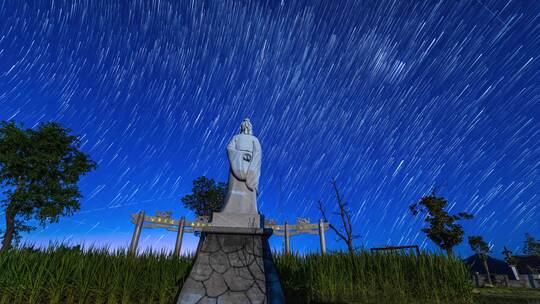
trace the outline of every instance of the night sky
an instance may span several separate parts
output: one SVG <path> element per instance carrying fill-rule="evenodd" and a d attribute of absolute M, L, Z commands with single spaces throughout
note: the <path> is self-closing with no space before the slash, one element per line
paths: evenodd
<path fill-rule="evenodd" d="M 129 215 L 143 209 L 150 215 L 159 210 L 173 210 L 173 217 L 194 216 L 181 207 L 180 198 L 191 191 L 191 181 L 202 174 L 226 182 L 229 168 L 224 148 L 244 117 L 250 117 L 264 150 L 258 207 L 267 218 L 292 222 L 299 216 L 319 220 L 315 201 L 321 198 L 331 211 L 335 203 L 330 182 L 335 177 L 352 211 L 355 232 L 363 237 L 356 244 L 365 247 L 417 244 L 428 250 L 437 249 L 420 231 L 424 221 L 409 214 L 408 206 L 435 187 L 451 202 L 451 212 L 473 212 L 475 219 L 464 224 L 467 235 L 483 235 L 499 257 L 504 245 L 520 253 L 526 231 L 540 239 L 540 1 L 404 1 L 165 1 L 81 1 L 40 1 L 0 0 L 0 120 L 13 119 L 31 128 L 41 122 L 58 121 L 82 138 L 82 149 L 98 162 L 98 169 L 81 179 L 81 210 L 73 216 L 24 236 L 23 242 L 42 244 L 57 241 L 115 247 L 128 245 L 133 229 Z M 175 234 L 162 230 L 143 230 L 140 248 L 173 248 Z M 293 237 L 292 248 L 301 252 L 318 251 L 318 236 Z M 185 250 L 193 250 L 198 240 L 190 235 L 185 242 Z M 345 248 L 329 233 L 328 248 Z M 462 257 L 471 253 L 465 241 L 456 250 Z M 282 238 L 272 236 L 271 245 L 280 250 Z M 0 229 L 6 224 L 2 215 Z"/>

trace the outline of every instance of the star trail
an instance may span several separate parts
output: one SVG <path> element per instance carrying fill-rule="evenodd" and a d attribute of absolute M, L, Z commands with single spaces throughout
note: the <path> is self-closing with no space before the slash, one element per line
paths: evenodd
<path fill-rule="evenodd" d="M 330 182 L 334 177 L 352 211 L 355 233 L 362 236 L 357 245 L 366 247 L 417 244 L 430 251 L 437 248 L 419 232 L 424 222 L 408 213 L 408 206 L 435 187 L 451 204 L 451 212 L 467 211 L 476 217 L 463 225 L 467 235 L 483 235 L 498 256 L 505 245 L 519 253 L 525 231 L 540 238 L 540 1 L 237 1 L 83 1 L 0 1 L 0 120 L 12 119 L 29 128 L 53 119 L 72 129 L 83 141 L 82 149 L 98 163 L 98 169 L 83 178 L 80 184 L 84 196 L 79 213 L 24 236 L 23 241 L 44 244 L 54 241 L 126 247 L 133 231 L 129 215 L 143 208 L 149 215 L 158 210 L 173 210 L 173 216 L 190 215 L 181 205 L 180 198 L 191 191 L 191 181 L 202 174 L 225 182 L 229 171 L 224 147 L 244 117 L 250 117 L 264 151 L 258 208 L 269 218 L 292 222 L 298 217 L 320 219 L 315 200 L 321 199 L 330 211 L 335 203 Z M 174 232 L 143 230 L 140 247 L 174 248 Z M 303 252 L 319 250 L 317 237 L 293 237 L 292 248 Z M 331 234 L 327 237 L 329 249 L 344 248 Z M 461 256 L 471 253 L 464 241 L 457 251 Z M 280 250 L 282 239 L 273 236 L 271 245 Z M 194 249 L 196 238 L 189 237 L 186 250 Z M 6 224 L 1 216 L 0 229 Z"/>

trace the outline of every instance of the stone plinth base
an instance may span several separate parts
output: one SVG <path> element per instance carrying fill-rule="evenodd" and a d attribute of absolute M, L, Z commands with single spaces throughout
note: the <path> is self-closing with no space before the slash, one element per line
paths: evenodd
<path fill-rule="evenodd" d="M 237 227 L 260 228 L 261 226 L 261 218 L 259 214 L 250 214 L 232 213 L 218 212 L 214 212 L 212 216 L 212 223 L 211 221 L 212 226 L 227 227 Z"/>
<path fill-rule="evenodd" d="M 203 233 L 209 234 L 213 233 L 222 234 L 253 234 L 270 236 L 273 232 L 273 230 L 269 228 L 257 228 L 235 227 L 228 227 L 210 226 L 206 226 L 199 229 Z"/>
<path fill-rule="evenodd" d="M 177 304 L 213 303 L 228 304 L 254 304 L 263 303 L 276 304 L 285 303 L 278 276 L 272 259 L 268 241 L 269 233 L 261 228 L 256 231 L 260 233 L 248 234 L 238 234 L 227 231 L 219 232 L 204 231 L 202 235 L 194 266 L 182 288 L 178 298 Z"/>

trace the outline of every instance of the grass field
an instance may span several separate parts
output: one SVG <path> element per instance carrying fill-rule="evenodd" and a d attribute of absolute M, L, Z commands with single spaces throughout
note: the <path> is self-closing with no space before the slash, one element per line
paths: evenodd
<path fill-rule="evenodd" d="M 349 302 L 354 303 L 472 303 L 471 286 L 467 269 L 461 261 L 453 259 L 449 259 L 444 256 L 423 254 L 419 256 L 398 254 L 374 254 L 367 252 L 362 252 L 353 256 L 345 254 L 295 256 L 277 255 L 275 259 L 285 293 L 288 299 L 298 302 L 335 303 Z"/>
<path fill-rule="evenodd" d="M 540 289 L 520 288 L 484 288 L 480 289 L 476 289 L 473 291 L 475 303 L 480 304 L 540 304 Z"/>
<path fill-rule="evenodd" d="M 56 246 L 43 251 L 27 249 L 16 249 L 0 254 L 0 303 L 172 303 L 192 265 L 193 256 L 176 258 L 165 252 L 146 252 L 134 257 L 121 250 L 110 252 L 105 249 L 79 250 Z M 352 255 L 336 253 L 325 255 L 274 255 L 288 303 L 468 303 L 473 303 L 472 287 L 466 267 L 461 261 L 443 256 L 423 254 L 419 256 L 398 254 L 375 254 L 362 252 Z"/>
<path fill-rule="evenodd" d="M 192 265 L 192 257 L 175 258 L 169 254 L 157 252 L 147 252 L 135 257 L 128 255 L 125 250 L 120 250 L 110 253 L 105 249 L 74 250 L 63 247 L 52 247 L 45 251 L 21 250 L 14 250 L 0 255 L 0 304 L 15 303 L 159 303 L 171 303 L 178 289 L 187 275 Z"/>

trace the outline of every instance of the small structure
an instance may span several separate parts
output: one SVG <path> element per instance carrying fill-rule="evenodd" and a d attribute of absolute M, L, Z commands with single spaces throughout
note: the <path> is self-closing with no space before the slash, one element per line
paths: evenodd
<path fill-rule="evenodd" d="M 181 248 L 184 232 L 192 233 L 198 231 L 202 231 L 203 227 L 208 226 L 208 219 L 205 217 L 199 217 L 193 221 L 188 221 L 183 217 L 176 220 L 171 218 L 172 212 L 164 212 L 158 211 L 155 216 L 147 216 L 144 211 L 131 215 L 131 222 L 136 225 L 129 249 L 130 253 L 135 253 L 137 249 L 141 233 L 143 228 L 163 228 L 169 231 L 177 232 L 174 254 L 178 256 L 180 255 Z"/>
<path fill-rule="evenodd" d="M 210 227 L 214 224 L 209 222 L 208 217 L 199 217 L 192 221 L 187 220 L 183 217 L 176 219 L 172 219 L 172 212 L 168 211 L 164 212 L 158 211 L 155 216 L 147 216 L 144 211 L 131 215 L 131 222 L 136 225 L 134 231 L 129 249 L 131 253 L 135 253 L 137 249 L 141 233 L 143 228 L 159 228 L 178 233 L 175 244 L 174 254 L 179 256 L 180 254 L 184 233 L 202 232 L 205 227 Z M 317 223 L 310 223 L 309 219 L 299 218 L 295 225 L 290 225 L 286 222 L 282 225 L 278 225 L 275 220 L 265 220 L 264 228 L 273 230 L 273 235 L 284 237 L 284 248 L 286 253 L 290 253 L 290 240 L 292 236 L 303 234 L 319 234 L 321 253 L 326 253 L 326 247 L 325 234 L 328 229 L 329 223 L 321 220 Z"/>
<path fill-rule="evenodd" d="M 417 256 L 420 255 L 419 245 L 405 245 L 403 246 L 393 246 L 381 247 L 371 248 L 370 250 L 371 252 L 382 251 L 392 251 L 410 249 L 414 249 Z"/>
<path fill-rule="evenodd" d="M 536 256 L 532 255 L 526 256 L 518 255 L 514 256 L 517 261 L 516 267 L 520 277 L 522 277 L 528 281 L 529 287 L 534 288 L 540 288 L 540 256 Z"/>
<path fill-rule="evenodd" d="M 509 265 L 505 261 L 488 256 L 487 264 L 491 274 L 491 280 L 495 286 L 530 288 L 540 288 L 540 275 L 538 274 L 540 271 L 540 257 L 530 256 L 513 256 L 517 262 L 517 265 Z M 481 287 L 485 286 L 487 280 L 485 274 L 483 262 L 478 255 L 473 255 L 463 260 L 468 265 L 476 287 Z"/>
<path fill-rule="evenodd" d="M 280 236 L 284 237 L 285 252 L 290 254 L 290 238 L 293 236 L 303 234 L 318 234 L 320 239 L 320 247 L 321 253 L 326 254 L 326 248 L 325 233 L 328 229 L 330 223 L 325 222 L 321 219 L 318 223 L 310 223 L 309 219 L 303 218 L 298 218 L 295 225 L 289 225 L 286 221 L 284 225 L 277 225 L 276 221 L 270 220 L 265 222 L 265 228 L 270 228 L 274 230 L 274 235 Z"/>
<path fill-rule="evenodd" d="M 506 286 L 513 275 L 511 269 L 505 261 L 488 256 L 487 260 L 487 264 L 490 271 L 491 276 L 491 280 L 494 285 L 502 285 Z M 488 282 L 484 265 L 482 258 L 478 255 L 474 254 L 464 260 L 465 264 L 467 264 L 470 272 L 473 277 L 473 281 L 476 287 L 484 287 Z"/>

